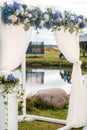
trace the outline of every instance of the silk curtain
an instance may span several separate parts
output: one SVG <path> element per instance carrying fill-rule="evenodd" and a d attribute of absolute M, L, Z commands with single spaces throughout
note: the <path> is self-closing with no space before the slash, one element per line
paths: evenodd
<path fill-rule="evenodd" d="M 65 32 L 64 28 L 60 28 L 62 29 L 59 31 L 55 31 L 54 33 L 57 44 L 60 50 L 64 55 L 67 60 L 72 63 L 73 63 L 72 77 L 71 90 L 70 96 L 69 107 L 67 121 L 67 126 L 73 127 L 76 128 L 83 126 L 86 124 L 86 110 L 87 112 L 86 107 L 85 89 L 83 84 L 83 80 L 81 70 L 81 62 L 79 60 L 80 55 L 79 42 L 79 36 L 76 32 L 70 33 L 67 29 Z"/>
<path fill-rule="evenodd" d="M 0 19 L 0 71 L 8 73 L 12 70 L 13 70 L 19 66 L 21 64 L 22 60 L 23 57 L 25 53 L 29 43 L 33 27 L 30 27 L 29 31 L 25 31 L 22 26 L 23 25 L 18 26 L 14 25 L 6 25 L 2 23 L 1 18 Z"/>

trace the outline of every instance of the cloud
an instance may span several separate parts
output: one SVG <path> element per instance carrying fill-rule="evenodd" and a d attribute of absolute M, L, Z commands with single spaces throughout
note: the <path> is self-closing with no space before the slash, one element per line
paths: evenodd
<path fill-rule="evenodd" d="M 56 45 L 55 36 L 54 38 L 54 33 L 49 30 L 43 29 L 44 30 L 40 30 L 38 35 L 37 33 L 36 35 L 36 31 L 33 31 L 31 39 L 31 41 L 37 41 L 42 42 L 43 40 L 45 45 L 46 44 L 54 45 L 52 44 Z"/>

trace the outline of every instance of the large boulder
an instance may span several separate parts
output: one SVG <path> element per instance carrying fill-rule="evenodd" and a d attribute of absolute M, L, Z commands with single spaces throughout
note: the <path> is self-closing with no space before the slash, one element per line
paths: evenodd
<path fill-rule="evenodd" d="M 34 97 L 38 98 L 42 103 L 50 108 L 51 107 L 55 109 L 63 109 L 68 103 L 68 96 L 66 92 L 62 89 L 58 88 L 54 88 L 50 89 L 47 89 L 38 91 L 35 95 Z"/>

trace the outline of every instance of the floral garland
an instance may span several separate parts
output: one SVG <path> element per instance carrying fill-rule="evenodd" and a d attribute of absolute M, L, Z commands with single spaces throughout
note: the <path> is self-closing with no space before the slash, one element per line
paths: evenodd
<path fill-rule="evenodd" d="M 5 93 L 9 94 L 7 93 L 12 93 L 16 85 L 17 86 L 19 83 L 19 79 L 14 77 L 13 74 L 11 74 L 7 76 L 1 76 L 0 79 L 0 86 L 2 89 L 2 91 L 3 95 Z"/>
<path fill-rule="evenodd" d="M 43 28 L 55 30 L 60 30 L 62 25 L 65 29 L 65 30 L 68 29 L 71 33 L 76 30 L 78 31 L 86 26 L 87 19 L 86 19 L 81 15 L 77 16 L 75 13 L 67 12 L 69 11 L 64 11 L 63 15 L 60 11 L 53 9 L 50 8 L 46 9 L 43 13 L 39 7 L 34 7 L 30 8 L 29 9 L 27 5 L 18 3 L 15 1 L 14 0 L 13 4 L 7 4 L 6 2 L 2 8 L 3 9 L 2 14 L 2 18 L 4 23 L 9 25 L 12 24 L 14 25 L 18 25 L 22 24 L 23 25 L 25 30 L 28 30 L 30 26 L 35 26 L 37 28 Z"/>
<path fill-rule="evenodd" d="M 42 16 L 42 12 L 41 12 L 40 8 L 36 7 L 31 9 L 29 9 L 27 5 L 18 3 L 14 1 L 14 2 L 13 4 L 9 4 L 5 3 L 2 9 L 3 9 L 2 14 L 2 18 L 4 23 L 10 25 L 10 24 L 19 25 L 21 24 L 24 25 L 24 29 L 27 30 L 28 30 L 30 26 L 36 26 L 36 28 L 39 27 L 40 29 L 40 24 Z"/>
<path fill-rule="evenodd" d="M 11 74 L 7 76 L 6 75 L 4 76 L 0 76 L 0 89 L 1 87 L 0 92 L 4 98 L 5 112 L 5 116 L 6 114 L 5 119 L 5 130 L 8 130 L 8 94 L 13 94 L 14 92 L 19 100 L 19 97 L 22 101 L 23 99 L 24 91 L 22 85 L 19 85 L 19 79 L 14 77 L 14 76 L 15 75 Z"/>

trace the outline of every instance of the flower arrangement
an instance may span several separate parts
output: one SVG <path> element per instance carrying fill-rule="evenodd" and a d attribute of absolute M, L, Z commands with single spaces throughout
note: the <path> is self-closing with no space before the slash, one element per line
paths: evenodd
<path fill-rule="evenodd" d="M 68 29 L 69 29 L 69 30 L 71 33 L 76 30 L 78 31 L 86 26 L 86 19 L 83 19 L 85 18 L 81 15 L 77 16 L 75 13 L 67 12 L 69 11 L 64 11 L 63 15 L 60 11 L 50 8 L 48 8 L 44 13 L 44 27 L 48 29 L 52 29 L 51 28 L 54 30 L 60 30 L 62 26 L 63 26 L 65 30 Z"/>
<path fill-rule="evenodd" d="M 6 113 L 5 118 L 5 130 L 9 129 L 8 128 L 8 94 L 16 94 L 16 96 L 19 100 L 19 97 L 22 101 L 23 100 L 24 92 L 23 87 L 22 89 L 22 85 L 19 85 L 19 79 L 14 77 L 14 76 L 15 75 L 11 74 L 7 76 L 6 75 L 4 76 L 0 76 L 0 89 L 1 87 L 0 92 L 1 93 L 4 99 L 4 103 L 3 101 L 5 108 L 5 115 Z"/>
<path fill-rule="evenodd" d="M 7 76 L 1 76 L 0 79 L 0 85 L 2 89 L 2 93 L 4 94 L 5 93 L 9 94 L 7 93 L 12 93 L 17 85 L 19 84 L 19 79 L 14 77 L 13 74 L 11 74 Z"/>
<path fill-rule="evenodd" d="M 60 11 L 50 8 L 47 8 L 43 13 L 39 7 L 34 7 L 30 8 L 29 9 L 27 5 L 18 3 L 15 1 L 14 0 L 13 4 L 7 4 L 6 2 L 2 8 L 3 9 L 2 13 L 2 17 L 3 21 L 5 24 L 9 24 L 9 25 L 11 24 L 18 25 L 22 24 L 23 25 L 25 30 L 28 30 L 30 26 L 35 26 L 37 28 L 43 28 L 55 30 L 60 30 L 62 25 L 65 29 L 65 30 L 68 29 L 71 33 L 76 30 L 78 31 L 86 26 L 86 23 L 87 19 L 86 19 L 81 15 L 77 16 L 75 13 L 67 12 L 69 11 L 64 11 L 63 15 Z"/>
<path fill-rule="evenodd" d="M 13 4 L 10 4 L 4 3 L 2 14 L 2 19 L 4 23 L 9 25 L 11 24 L 18 25 L 22 24 L 23 25 L 25 30 L 28 30 L 30 26 L 33 26 L 40 27 L 41 17 L 42 17 L 42 13 L 39 7 L 37 7 L 29 9 L 27 5 L 18 3 L 14 1 Z"/>

